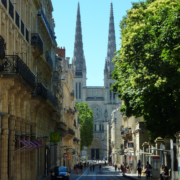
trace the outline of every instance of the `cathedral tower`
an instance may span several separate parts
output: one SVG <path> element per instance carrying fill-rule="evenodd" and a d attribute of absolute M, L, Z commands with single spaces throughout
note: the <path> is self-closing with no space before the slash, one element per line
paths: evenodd
<path fill-rule="evenodd" d="M 83 100 L 83 95 L 82 91 L 83 87 L 86 87 L 86 65 L 83 48 L 82 35 L 81 22 L 80 11 L 80 7 L 78 2 L 77 16 L 76 27 L 75 39 L 74 48 L 74 55 L 72 61 L 72 70 L 74 78 L 74 82 L 73 84 L 74 88 L 75 96 L 77 100 L 77 102 L 82 102 Z"/>
<path fill-rule="evenodd" d="M 114 69 L 114 63 L 112 63 L 112 58 L 114 57 L 116 49 L 115 33 L 114 24 L 113 6 L 112 1 L 111 3 L 110 14 L 109 29 L 108 40 L 107 57 L 105 61 L 104 76 L 104 87 L 107 88 L 107 97 L 108 103 L 116 103 L 116 99 L 118 99 L 114 96 L 116 96 L 114 93 L 110 91 L 110 87 L 114 82 L 111 78 L 111 74 L 110 74 Z"/>

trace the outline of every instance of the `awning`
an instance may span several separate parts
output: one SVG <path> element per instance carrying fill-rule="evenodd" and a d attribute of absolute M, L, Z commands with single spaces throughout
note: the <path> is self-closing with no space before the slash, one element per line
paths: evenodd
<path fill-rule="evenodd" d="M 34 141 L 22 139 L 16 139 L 24 145 L 25 146 L 15 151 L 17 152 L 18 151 L 28 150 L 32 150 L 37 149 L 42 147 L 42 140 L 38 141 L 39 140 L 32 140 Z"/>
<path fill-rule="evenodd" d="M 31 147 L 26 141 L 19 139 L 16 140 L 20 141 L 24 146 L 25 144 L 25 149 L 29 149 Z"/>
<path fill-rule="evenodd" d="M 27 144 L 28 144 L 31 150 L 35 149 L 34 148 L 31 143 L 27 140 L 24 139 L 23 141 Z"/>
<path fill-rule="evenodd" d="M 33 140 L 33 142 L 39 147 L 37 148 L 42 148 L 42 140 Z"/>
<path fill-rule="evenodd" d="M 30 145 L 34 148 L 32 149 L 37 149 L 38 147 L 38 145 L 37 145 L 31 141 L 29 140 L 25 140 L 28 142 L 30 143 L 28 144 L 32 144 Z"/>

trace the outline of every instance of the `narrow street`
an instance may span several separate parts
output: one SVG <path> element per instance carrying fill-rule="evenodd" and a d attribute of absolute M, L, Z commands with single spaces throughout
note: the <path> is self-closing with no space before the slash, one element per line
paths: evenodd
<path fill-rule="evenodd" d="M 114 168 L 107 166 L 102 168 L 101 172 L 99 172 L 99 167 L 96 166 L 95 170 L 94 171 L 94 172 L 89 170 L 91 169 L 87 168 L 84 170 L 83 175 L 77 175 L 73 172 L 72 174 L 71 172 L 70 180 L 127 180 L 127 178 L 122 177 L 122 173 L 118 172 L 116 172 L 115 173 Z"/>

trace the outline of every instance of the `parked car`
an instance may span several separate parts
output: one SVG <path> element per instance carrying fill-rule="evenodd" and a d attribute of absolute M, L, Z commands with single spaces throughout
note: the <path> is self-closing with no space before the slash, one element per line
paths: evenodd
<path fill-rule="evenodd" d="M 69 180 L 70 173 L 68 172 L 67 167 L 59 166 L 60 167 L 56 167 L 51 170 L 51 180 L 59 180 L 60 179 L 65 180 Z"/>

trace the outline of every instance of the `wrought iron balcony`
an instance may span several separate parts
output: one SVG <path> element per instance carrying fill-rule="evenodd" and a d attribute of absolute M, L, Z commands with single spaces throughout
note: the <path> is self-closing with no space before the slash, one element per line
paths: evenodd
<path fill-rule="evenodd" d="M 46 60 L 51 66 L 53 69 L 53 61 L 49 53 L 47 51 L 46 56 Z"/>
<path fill-rule="evenodd" d="M 73 140 L 73 142 L 78 142 L 79 140 L 75 137 Z"/>
<path fill-rule="evenodd" d="M 121 131 L 121 136 L 125 135 L 124 134 L 124 131 Z"/>
<path fill-rule="evenodd" d="M 68 129 L 67 130 L 67 125 L 65 123 L 61 122 L 60 121 L 57 125 L 57 128 L 61 130 L 62 131 L 67 131 Z"/>
<path fill-rule="evenodd" d="M 74 131 L 70 128 L 69 127 L 68 132 L 69 134 L 73 136 L 75 136 L 75 131 Z"/>
<path fill-rule="evenodd" d="M 72 108 L 71 110 L 71 108 L 67 106 L 68 107 L 64 108 L 64 110 L 66 113 L 74 115 L 75 114 L 75 110 L 74 112 Z"/>
<path fill-rule="evenodd" d="M 41 96 L 46 100 L 48 100 L 55 108 L 57 105 L 57 101 L 56 97 L 52 95 L 42 83 L 38 83 L 36 89 L 36 95 L 40 95 Z"/>
<path fill-rule="evenodd" d="M 21 60 L 19 56 L 15 55 L 8 55 L 2 60 L 0 60 L 1 62 L 0 68 L 0 72 L 4 74 L 17 74 L 28 83 L 31 87 L 35 88 L 35 76 L 26 64 Z"/>
<path fill-rule="evenodd" d="M 7 0 L 1 0 L 2 3 L 7 10 Z"/>
<path fill-rule="evenodd" d="M 41 55 L 42 53 L 43 55 L 43 42 L 39 34 L 37 33 L 31 33 L 31 45 L 37 48 L 38 48 L 38 49 Z"/>
<path fill-rule="evenodd" d="M 53 31 L 52 31 L 50 26 L 44 13 L 43 9 L 41 8 L 38 12 L 38 16 L 41 17 L 46 27 L 50 37 L 53 42 L 54 40 L 54 35 Z"/>
<path fill-rule="evenodd" d="M 19 17 L 20 17 L 17 11 L 16 12 L 16 17 L 15 22 L 16 20 L 16 24 L 19 28 Z"/>
<path fill-rule="evenodd" d="M 124 132 L 125 134 L 130 133 L 131 129 L 131 128 L 126 127 L 124 130 Z"/>
<path fill-rule="evenodd" d="M 9 0 L 9 13 L 12 19 L 14 19 L 14 8 L 13 3 Z"/>

